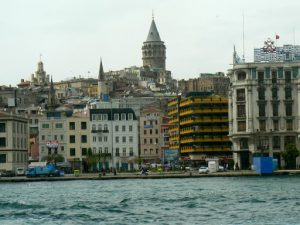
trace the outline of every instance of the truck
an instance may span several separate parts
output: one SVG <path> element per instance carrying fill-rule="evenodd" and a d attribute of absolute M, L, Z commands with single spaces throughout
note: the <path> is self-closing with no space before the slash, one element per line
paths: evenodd
<path fill-rule="evenodd" d="M 56 169 L 54 165 L 50 163 L 42 162 L 40 163 L 32 163 L 28 166 L 29 168 L 26 172 L 26 176 L 29 178 L 35 177 L 46 176 L 50 177 L 51 176 L 60 176 L 60 171 Z"/>

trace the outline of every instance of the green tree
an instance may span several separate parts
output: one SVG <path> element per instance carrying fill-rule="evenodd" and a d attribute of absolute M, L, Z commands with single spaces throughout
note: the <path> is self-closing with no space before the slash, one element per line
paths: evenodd
<path fill-rule="evenodd" d="M 89 148 L 87 152 L 86 158 L 86 162 L 88 167 L 88 171 L 89 171 L 94 168 L 96 167 L 98 159 L 97 161 L 97 156 L 95 153 L 94 155 L 91 148 Z"/>
<path fill-rule="evenodd" d="M 41 161 L 45 161 L 54 163 L 56 166 L 56 163 L 60 162 L 64 162 L 65 161 L 64 157 L 60 154 L 57 154 L 53 153 L 53 154 L 45 156 L 42 157 Z"/>
<path fill-rule="evenodd" d="M 285 150 L 283 151 L 282 156 L 285 161 L 285 165 L 286 169 L 295 169 L 296 167 L 296 157 L 300 156 L 299 155 L 299 151 L 296 146 L 295 144 L 289 144 L 285 146 Z"/>

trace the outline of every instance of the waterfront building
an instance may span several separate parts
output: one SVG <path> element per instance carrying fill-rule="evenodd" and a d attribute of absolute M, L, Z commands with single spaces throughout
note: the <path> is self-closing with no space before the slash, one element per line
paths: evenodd
<path fill-rule="evenodd" d="M 182 160 L 191 160 L 195 162 L 206 160 L 210 158 L 218 158 L 222 160 L 232 159 L 231 144 L 228 137 L 228 98 L 213 95 L 209 92 L 192 92 L 184 96 L 179 96 L 168 101 L 168 114 L 170 118 L 169 122 L 170 126 L 169 130 L 170 134 L 170 149 L 178 149 L 180 155 Z"/>
<path fill-rule="evenodd" d="M 223 72 L 219 72 L 214 74 L 205 73 L 201 73 L 199 77 L 186 80 L 183 79 L 178 81 L 178 90 L 183 94 L 185 94 L 189 92 L 213 92 L 215 95 L 226 96 L 228 95 L 228 91 L 230 80 L 229 82 L 229 77 L 225 76 Z"/>
<path fill-rule="evenodd" d="M 39 119 L 39 161 L 46 161 L 48 156 L 50 156 L 54 154 L 58 154 L 63 156 L 65 160 L 67 159 L 68 155 L 67 156 L 68 145 L 66 133 L 67 124 L 67 120 L 66 113 L 62 111 L 54 111 L 52 112 L 47 112 L 46 115 Z"/>
<path fill-rule="evenodd" d="M 289 143 L 296 144 L 298 150 L 300 146 L 299 139 L 299 112 L 299 99 L 300 95 L 299 80 L 299 73 L 300 63 L 295 60 L 290 62 L 275 62 L 253 63 L 246 63 L 236 64 L 227 72 L 230 78 L 231 86 L 229 94 L 229 120 L 230 130 L 229 135 L 233 144 L 232 147 L 235 162 L 239 164 L 241 169 L 246 169 L 251 165 L 253 156 L 260 155 L 272 156 L 278 159 L 279 167 L 283 165 L 281 154 L 285 147 Z"/>
<path fill-rule="evenodd" d="M 163 137 L 161 131 L 162 121 L 163 115 L 163 111 L 156 107 L 152 105 L 148 105 L 148 106 L 141 110 L 141 114 L 139 118 L 140 126 L 140 156 L 145 163 L 161 163 L 162 157 L 162 149 L 161 149 L 163 141 L 162 139 Z"/>
<path fill-rule="evenodd" d="M 78 112 L 69 117 L 66 118 L 66 123 L 65 134 L 67 147 L 66 152 L 66 159 L 71 165 L 71 169 L 79 169 L 87 173 L 89 164 L 86 162 L 86 157 L 88 153 L 89 148 L 91 147 L 90 142 L 91 131 L 90 128 L 89 114 L 86 112 Z"/>
<path fill-rule="evenodd" d="M 110 108 L 90 109 L 90 120 L 91 138 L 90 142 L 93 153 L 108 156 L 106 159 L 102 159 L 99 163 L 98 169 L 110 169 L 114 168 L 118 170 L 126 171 L 130 170 L 137 169 L 138 147 L 138 120 L 133 110 L 129 108 Z"/>
<path fill-rule="evenodd" d="M 28 119 L 20 114 L 14 114 L 12 111 L 8 113 L 4 112 L 0 112 L 0 170 L 15 171 L 16 167 L 21 167 L 26 168 L 27 166 L 28 157 L 29 137 Z"/>

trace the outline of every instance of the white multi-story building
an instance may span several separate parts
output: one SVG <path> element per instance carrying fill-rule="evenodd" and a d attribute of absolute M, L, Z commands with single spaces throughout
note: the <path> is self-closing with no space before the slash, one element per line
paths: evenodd
<path fill-rule="evenodd" d="M 11 113 L 0 112 L 0 170 L 15 171 L 16 167 L 21 167 L 26 168 L 28 159 L 29 134 L 28 119 L 20 115 L 14 115 Z"/>
<path fill-rule="evenodd" d="M 115 169 L 124 171 L 137 169 L 138 145 L 138 122 L 135 114 L 133 110 L 128 108 L 103 108 L 101 109 L 90 109 L 90 117 L 91 139 L 90 141 L 92 150 L 94 154 L 102 154 L 104 153 L 110 156 L 105 160 L 99 162 L 99 169 Z"/>
<path fill-rule="evenodd" d="M 229 120 L 230 130 L 229 135 L 233 144 L 232 147 L 234 159 L 242 169 L 248 169 L 252 162 L 252 157 L 258 154 L 268 155 L 279 159 L 279 166 L 283 165 L 281 154 L 287 143 L 294 143 L 299 149 L 300 125 L 300 110 L 299 106 L 300 92 L 300 83 L 299 74 L 300 62 L 292 61 L 292 62 L 245 63 L 239 64 L 235 64 L 228 74 L 231 82 L 229 94 Z"/>

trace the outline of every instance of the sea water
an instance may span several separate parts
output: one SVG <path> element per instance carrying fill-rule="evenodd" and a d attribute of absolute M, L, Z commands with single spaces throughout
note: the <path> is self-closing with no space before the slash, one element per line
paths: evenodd
<path fill-rule="evenodd" d="M 43 182 L 9 183 L 0 183 L 0 224 L 83 224 L 87 225 L 92 224 L 256 224 L 276 224 L 280 225 L 289 224 L 300 224 L 300 176 L 280 176 L 276 177 L 241 177 L 166 179 L 116 180 L 75 181 Z"/>

